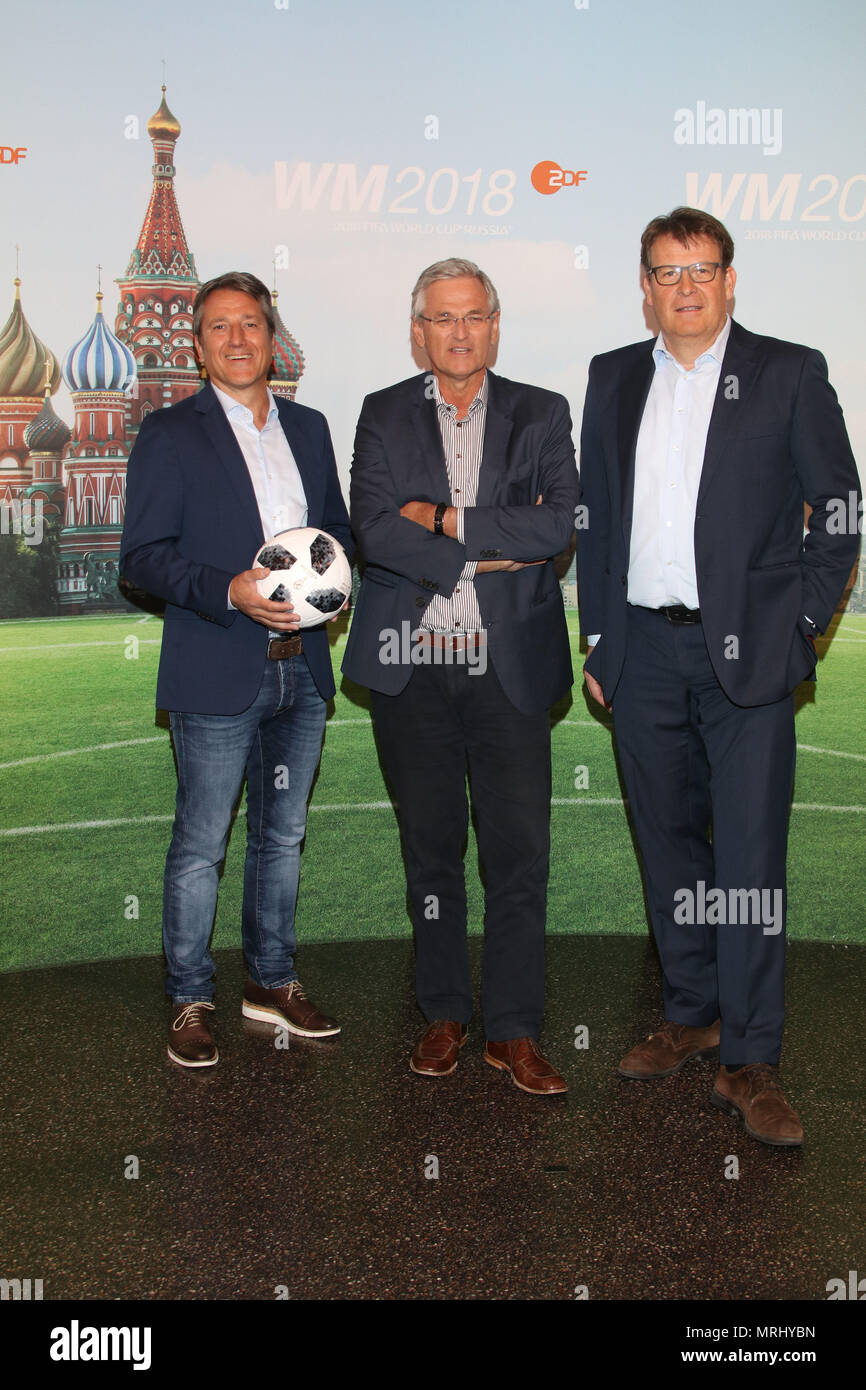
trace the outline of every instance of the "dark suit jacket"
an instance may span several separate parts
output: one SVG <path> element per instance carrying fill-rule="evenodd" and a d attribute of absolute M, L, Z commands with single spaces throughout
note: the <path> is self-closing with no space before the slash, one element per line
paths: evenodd
<path fill-rule="evenodd" d="M 781 699 L 814 670 L 815 657 L 804 614 L 822 631 L 828 626 L 857 554 L 858 534 L 835 534 L 833 498 L 848 504 L 849 491 L 859 496 L 858 477 L 842 415 L 821 354 L 806 347 L 751 333 L 732 321 L 707 438 L 697 502 L 694 536 L 697 582 L 704 632 L 715 674 L 730 700 L 747 707 Z M 581 439 L 582 502 L 588 507 L 588 526 L 578 530 L 578 580 L 582 633 L 602 635 L 586 666 L 612 700 L 625 656 L 628 572 L 637 436 L 654 372 L 652 338 L 596 357 L 591 363 Z M 814 507 L 803 544 L 803 500 Z"/>
<path fill-rule="evenodd" d="M 250 567 L 265 538 L 248 469 L 221 404 L 209 383 L 196 395 L 169 408 L 152 412 L 144 421 L 128 461 L 126 510 L 121 552 L 121 572 L 129 581 L 167 601 L 157 689 L 157 706 L 192 713 L 233 714 L 248 708 L 258 693 L 266 656 L 268 629 L 226 604 L 230 579 Z M 308 506 L 308 523 L 330 533 L 353 554 L 346 507 L 341 494 L 327 422 L 320 412 L 276 397 L 278 413 L 302 479 Z M 304 653 L 319 692 L 325 700 L 335 693 L 326 624 L 303 632 Z"/>
<path fill-rule="evenodd" d="M 351 521 L 365 569 L 342 668 L 353 681 L 386 694 L 397 694 L 411 677 L 412 665 L 383 665 L 380 655 L 385 632 L 415 628 L 434 593 L 451 594 L 467 560 L 506 559 L 530 561 L 546 559 L 547 563 L 519 571 L 476 575 L 475 584 L 492 665 L 509 700 L 522 712 L 535 713 L 549 707 L 571 686 L 573 675 L 561 592 L 551 557 L 567 547 L 574 527 L 578 488 L 568 404 L 562 396 L 528 385 L 512 382 L 488 372 L 488 404 L 476 506 L 465 511 L 465 543 L 434 535 L 398 513 L 407 500 L 449 502 L 450 492 L 435 401 L 429 398 L 427 373 L 366 397 L 357 426 L 351 482 Z"/>

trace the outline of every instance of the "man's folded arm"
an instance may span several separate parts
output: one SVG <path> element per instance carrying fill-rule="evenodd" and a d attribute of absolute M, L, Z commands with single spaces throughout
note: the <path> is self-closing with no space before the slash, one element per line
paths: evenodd
<path fill-rule="evenodd" d="M 434 534 L 400 514 L 400 507 L 409 500 L 427 500 L 433 503 L 448 502 L 447 496 L 425 499 L 395 496 L 394 484 L 381 431 L 365 401 L 357 426 L 351 475 L 350 494 L 351 521 L 361 557 L 365 562 L 417 582 L 421 579 L 432 580 L 441 592 L 451 594 L 467 560 L 466 548 L 455 539 Z"/>
<path fill-rule="evenodd" d="M 465 508 L 463 523 L 467 558 L 473 560 L 496 558 L 492 553 L 515 560 L 530 562 L 551 558 L 568 547 L 574 527 L 579 488 L 568 403 L 558 395 L 553 401 L 547 433 L 541 448 L 538 491 L 543 499 L 537 506 L 535 497 L 520 505 Z"/>

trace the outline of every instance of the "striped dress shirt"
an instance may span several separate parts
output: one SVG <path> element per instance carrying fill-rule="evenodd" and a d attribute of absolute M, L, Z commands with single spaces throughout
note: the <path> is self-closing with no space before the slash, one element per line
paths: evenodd
<path fill-rule="evenodd" d="M 468 411 L 467 419 L 457 421 L 457 407 L 444 401 L 434 375 L 434 392 L 450 490 L 450 502 L 457 510 L 457 538 L 464 543 L 464 508 L 475 506 L 484 440 L 488 391 L 488 381 L 486 371 L 482 384 Z M 482 620 L 474 583 L 477 561 L 466 562 L 451 596 L 437 595 L 430 601 L 421 618 L 419 626 L 424 630 L 457 634 L 482 632 Z"/>

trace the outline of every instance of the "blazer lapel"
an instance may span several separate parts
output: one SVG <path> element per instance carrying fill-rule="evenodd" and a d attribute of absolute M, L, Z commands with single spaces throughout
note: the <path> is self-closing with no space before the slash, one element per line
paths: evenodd
<path fill-rule="evenodd" d="M 303 425 L 304 413 L 282 398 L 275 397 L 280 422 L 287 439 L 301 479 L 307 503 L 309 526 L 319 525 L 323 510 L 326 479 L 324 471 L 320 465 L 320 459 Z"/>
<path fill-rule="evenodd" d="M 416 449 L 414 457 L 406 458 L 408 480 L 412 497 L 421 497 L 426 492 L 431 500 L 450 501 L 450 489 L 441 434 L 439 427 L 437 407 L 435 400 L 426 396 L 425 389 L 430 376 L 426 373 L 413 382 L 413 393 L 408 412 Z"/>
<path fill-rule="evenodd" d="M 257 539 L 256 544 L 260 544 L 264 537 L 255 494 L 244 459 L 218 398 L 207 384 L 196 397 L 196 408 L 200 413 L 204 431 L 213 449 L 214 455 L 238 501 L 241 517 Z"/>
<path fill-rule="evenodd" d="M 759 371 L 759 358 L 749 341 L 749 335 L 732 320 L 730 335 L 722 364 L 706 442 L 697 502 L 699 508 L 714 475 L 721 463 L 732 433 L 746 421 L 748 413 L 747 404 Z"/>
<path fill-rule="evenodd" d="M 475 506 L 489 506 L 495 504 L 497 492 L 507 475 L 508 461 L 508 449 L 513 428 L 513 420 L 502 381 L 488 370 L 488 395 L 484 439 Z"/>
<path fill-rule="evenodd" d="M 627 371 L 619 390 L 616 426 L 617 433 L 615 455 L 619 462 L 622 505 L 622 520 L 626 554 L 629 550 L 633 513 L 635 456 L 640 425 L 654 375 L 655 365 L 652 354 L 653 340 L 647 344 L 648 351 L 642 353 Z"/>

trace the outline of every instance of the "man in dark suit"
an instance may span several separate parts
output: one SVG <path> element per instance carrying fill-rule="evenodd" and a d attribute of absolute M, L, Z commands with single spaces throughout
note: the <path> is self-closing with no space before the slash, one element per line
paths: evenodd
<path fill-rule="evenodd" d="M 492 284 L 473 262 L 453 259 L 428 267 L 413 290 L 411 332 L 434 369 L 366 398 L 358 423 L 351 483 L 351 520 L 365 568 L 343 667 L 350 678 L 370 688 L 378 747 L 397 805 L 415 938 L 417 997 L 429 1024 L 409 1065 L 420 1075 L 441 1076 L 454 1071 L 472 1011 L 463 857 L 468 821 L 465 779 L 468 771 L 485 887 L 485 938 L 481 989 L 488 1061 L 533 1095 L 566 1091 L 565 1082 L 537 1047 L 543 1012 L 545 911 L 549 853 L 550 709 L 574 679 L 561 594 L 552 558 L 568 545 L 574 527 L 577 480 L 567 401 L 551 392 L 499 378 L 486 368 L 499 333 L 499 301 Z"/>
<path fill-rule="evenodd" d="M 735 282 L 732 239 L 720 221 L 696 209 L 680 208 L 648 224 L 641 245 L 644 294 L 662 329 L 658 337 L 601 355 L 591 362 L 581 441 L 582 502 L 588 507 L 588 525 L 579 532 L 578 566 L 581 627 L 590 648 L 584 672 L 591 696 L 612 709 L 619 757 L 642 856 L 647 901 L 664 974 L 665 1024 L 622 1059 L 620 1074 L 637 1080 L 668 1076 L 692 1058 L 720 1047 L 720 1066 L 711 1100 L 743 1121 L 750 1135 L 772 1145 L 799 1145 L 803 1128 L 780 1088 L 777 1069 L 783 1029 L 787 829 L 795 762 L 794 688 L 814 673 L 816 633 L 827 629 L 856 556 L 857 536 L 838 528 L 839 501 L 859 492 L 857 474 L 842 416 L 821 355 L 812 349 L 747 332 L 727 316 Z M 804 501 L 812 508 L 804 541 Z"/>
<path fill-rule="evenodd" d="M 255 583 L 269 572 L 249 565 L 266 538 L 296 526 L 321 526 L 351 551 L 350 533 L 327 424 L 321 413 L 274 397 L 266 384 L 272 359 L 274 317 L 268 290 L 247 273 L 228 273 L 200 287 L 193 310 L 193 335 L 209 382 L 198 395 L 145 418 L 130 457 L 121 562 L 124 578 L 167 601 L 157 689 L 157 706 L 169 710 L 178 772 L 177 810 L 165 873 L 163 935 L 173 1007 L 168 1054 L 182 1067 L 211 1067 L 219 1058 L 207 1013 L 213 1009 L 213 962 L 208 947 L 216 905 L 219 871 L 238 794 L 246 774 L 248 834 L 244 881 L 243 943 L 249 974 L 241 1007 L 245 1016 L 278 1024 L 299 1035 L 321 1037 L 340 1030 L 307 999 L 294 967 L 296 898 L 307 800 L 321 752 L 327 701 L 335 692 L 325 625 L 303 631 L 291 604 L 262 598 Z"/>

